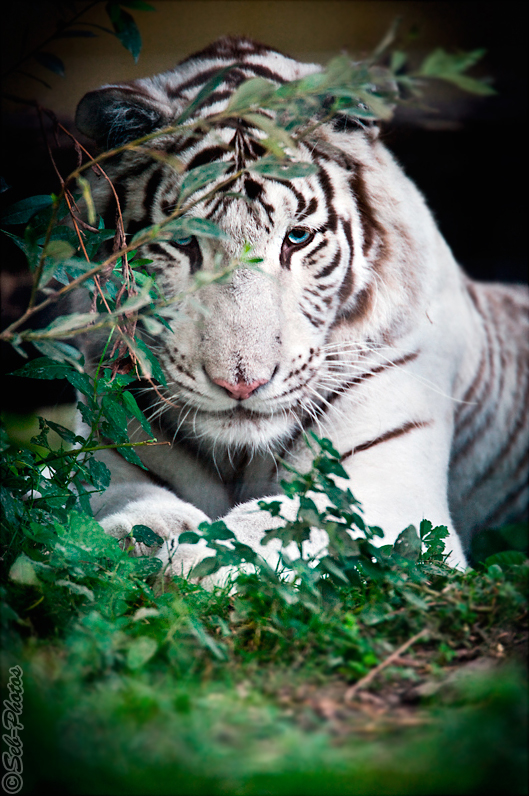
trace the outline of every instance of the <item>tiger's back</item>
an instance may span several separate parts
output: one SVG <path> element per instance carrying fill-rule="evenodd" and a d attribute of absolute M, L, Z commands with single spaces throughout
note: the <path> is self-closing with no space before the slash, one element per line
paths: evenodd
<path fill-rule="evenodd" d="M 480 529 L 500 526 L 506 523 L 527 520 L 529 461 L 529 292 L 521 286 L 480 283 L 468 280 L 467 289 L 481 332 L 481 345 L 475 358 L 473 371 L 468 373 L 464 388 L 460 387 L 454 394 L 458 401 L 454 416 L 454 436 L 450 461 L 449 482 L 450 505 L 456 526 L 467 538 Z"/>

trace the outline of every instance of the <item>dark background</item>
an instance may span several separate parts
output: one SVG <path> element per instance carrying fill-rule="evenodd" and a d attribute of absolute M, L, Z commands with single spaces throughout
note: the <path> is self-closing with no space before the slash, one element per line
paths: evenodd
<path fill-rule="evenodd" d="M 405 32 L 418 28 L 417 37 L 409 41 L 409 49 L 418 59 L 438 45 L 453 50 L 484 47 L 488 53 L 472 74 L 492 76 L 497 96 L 473 99 L 459 92 L 436 87 L 430 102 L 437 109 L 398 114 L 391 126 L 382 130 L 384 140 L 425 195 L 443 233 L 458 260 L 469 274 L 479 280 L 527 281 L 525 187 L 527 14 L 523 3 L 355 2 L 351 0 L 330 3 L 301 0 L 284 4 L 255 0 L 221 3 L 227 22 L 210 20 L 209 28 L 204 22 L 204 8 L 219 14 L 219 4 L 209 3 L 175 2 L 153 3 L 160 15 L 132 12 L 144 37 L 144 47 L 137 66 L 112 36 L 78 40 L 64 39 L 47 48 L 59 52 L 66 66 L 65 79 L 30 63 L 23 67 L 52 86 L 49 90 L 33 79 L 13 74 L 4 82 L 4 92 L 29 100 L 34 98 L 55 111 L 62 122 L 71 127 L 75 104 L 87 89 L 115 79 L 127 79 L 167 69 L 190 52 L 227 33 L 247 33 L 304 60 L 326 60 L 345 46 L 352 55 L 375 46 L 386 28 L 386 19 L 401 14 Z M 30 195 L 59 190 L 59 184 L 47 152 L 35 110 L 6 97 L 3 103 L 2 140 L 2 175 L 10 189 L 2 193 L 3 206 Z M 10 2 L 3 27 L 4 72 L 17 60 L 26 36 L 26 47 L 54 29 L 57 3 Z M 23 310 L 29 293 L 29 281 L 20 252 L 2 234 L 2 324 L 6 325 Z M 74 397 L 67 390 L 58 396 L 55 384 L 16 379 L 4 375 L 1 394 L 2 408 L 19 413 Z M 191 13 L 197 11 L 194 30 L 175 28 L 170 50 L 165 55 L 159 33 L 171 12 Z M 57 164 L 65 175 L 75 166 L 75 155 L 62 139 L 59 146 L 48 136 Z M 2 348 L 2 374 L 23 363 L 8 346 Z M 350 17 L 352 29 L 340 38 L 338 32 Z M 54 106 L 54 90 L 61 92 Z M 358 48 L 354 29 L 358 29 Z"/>

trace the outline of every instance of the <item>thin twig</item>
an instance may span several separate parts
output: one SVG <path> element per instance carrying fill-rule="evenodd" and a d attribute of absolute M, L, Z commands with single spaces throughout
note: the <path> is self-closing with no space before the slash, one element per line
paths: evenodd
<path fill-rule="evenodd" d="M 383 661 L 347 690 L 344 697 L 345 702 L 350 701 L 356 696 L 358 691 L 368 685 L 382 671 L 393 663 L 397 659 L 411 646 L 419 640 L 429 634 L 429 630 L 424 628 L 401 646 L 391 654 Z"/>
<path fill-rule="evenodd" d="M 135 442 L 109 444 L 107 445 L 100 445 L 88 447 L 82 447 L 78 449 L 73 449 L 55 453 L 53 456 L 45 459 L 46 466 L 54 461 L 71 456 L 76 456 L 87 453 L 90 453 L 102 450 L 118 450 L 122 448 L 150 447 L 164 445 L 170 445 L 170 441 L 159 441 L 154 438 L 148 440 Z"/>

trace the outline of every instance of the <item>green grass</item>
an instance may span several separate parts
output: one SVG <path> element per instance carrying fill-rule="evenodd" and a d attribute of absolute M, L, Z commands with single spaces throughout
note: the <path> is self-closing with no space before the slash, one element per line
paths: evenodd
<path fill-rule="evenodd" d="M 455 686 L 446 696 L 422 710 L 416 727 L 399 722 L 366 723 L 362 714 L 341 734 L 307 705 L 297 714 L 279 705 L 277 696 L 265 685 L 275 678 L 302 683 L 308 675 L 302 668 L 294 675 L 277 663 L 258 672 L 231 661 L 228 670 L 178 676 L 169 670 L 154 672 L 105 671 L 98 674 L 69 669 L 63 648 L 50 646 L 25 652 L 24 743 L 27 792 L 146 794 L 268 794 L 524 793 L 526 788 L 525 679 L 518 669 L 506 667 Z"/>
<path fill-rule="evenodd" d="M 443 557 L 444 528 L 406 529 L 393 547 L 374 548 L 370 541 L 377 529 L 361 528 L 361 510 L 347 491 L 336 490 L 331 472 L 338 466 L 332 446 L 322 441 L 309 474 L 296 474 L 289 489 L 302 497 L 297 521 L 284 525 L 283 537 L 300 542 L 312 522 L 331 529 L 333 558 L 307 567 L 301 559 L 291 562 L 297 578 L 288 583 L 256 560 L 256 573 L 235 575 L 235 585 L 208 591 L 181 578 L 161 579 L 157 559 L 132 557 L 78 508 L 65 509 L 69 485 L 55 483 L 42 498 L 20 499 L 37 476 L 39 451 L 4 448 L 4 559 L 7 566 L 2 588 L 3 682 L 7 683 L 10 667 L 18 665 L 23 669 L 24 696 L 23 715 L 24 792 L 99 794 L 441 794 L 526 793 L 526 675 L 518 650 L 527 637 L 527 587 L 526 528 L 517 525 L 484 535 L 475 550 L 476 566 L 464 574 L 446 567 Z M 218 562 L 236 565 L 245 550 L 226 547 L 229 531 L 215 523 L 201 530 L 218 549 Z M 320 488 L 335 500 L 331 514 L 315 514 L 306 494 Z M 346 520 L 356 526 L 357 541 L 347 547 L 337 527 Z"/>
<path fill-rule="evenodd" d="M 30 422 L 6 416 L 12 434 L 1 433 L 2 578 L 1 582 L 2 682 L 8 684 L 11 667 L 21 666 L 23 681 L 23 793 L 94 794 L 448 794 L 526 793 L 526 674 L 517 651 L 527 636 L 527 529 L 519 526 L 484 533 L 472 554 L 475 568 L 464 575 L 445 566 L 443 551 L 447 530 L 424 521 L 419 529 L 405 528 L 393 548 L 372 545 L 382 530 L 366 526 L 352 493 L 337 488 L 332 477 L 346 475 L 330 442 L 313 438 L 314 464 L 308 473 L 294 472 L 284 491 L 301 502 L 296 520 L 269 534 L 302 547 L 313 526 L 327 531 L 330 553 L 320 561 L 283 561 L 295 574 L 287 583 L 218 522 L 186 535 L 189 544 L 204 536 L 216 553 L 194 572 L 204 577 L 222 566 L 253 562 L 256 573 L 234 575 L 234 586 L 209 592 L 187 581 L 162 579 L 157 558 L 133 558 L 90 517 L 89 491 L 106 489 L 111 474 L 93 455 L 110 440 L 128 461 L 142 465 L 127 435 L 127 421 L 134 417 L 150 435 L 149 425 L 128 388 L 134 380 L 130 367 L 164 385 L 164 376 L 152 350 L 130 336 L 139 312 L 148 333 L 159 334 L 174 313 L 130 247 L 122 248 L 124 228 L 117 229 L 114 253 L 99 262 L 102 248 L 115 234 L 95 218 L 81 239 L 91 266 L 75 256 L 80 240 L 64 219 L 76 179 L 90 208 L 92 201 L 83 173 L 91 166 L 86 162 L 67 178 L 60 195 L 28 197 L 9 208 L 2 222 L 8 226 L 28 223 L 23 236 L 6 233 L 24 253 L 35 276 L 33 298 L 25 312 L 1 334 L 20 353 L 29 341 L 44 355 L 27 363 L 16 375 L 36 379 L 66 379 L 85 399 L 77 406 L 90 431 L 86 439 L 79 438 L 62 417 Z M 266 120 L 267 155 L 251 169 L 281 179 L 314 171 L 315 165 L 291 160 L 288 141 L 310 136 L 313 125 L 334 112 L 359 120 L 389 118 L 404 86 L 407 103 L 426 78 L 445 79 L 475 93 L 490 93 L 490 87 L 465 75 L 483 52 L 453 55 L 437 49 L 415 73 L 406 73 L 406 57 L 396 51 L 388 64 L 381 48 L 364 65 L 334 58 L 325 72 L 277 88 L 259 80 L 241 85 L 218 123 L 260 107 L 279 108 L 288 132 Z M 176 210 L 163 223 L 135 235 L 135 246 L 166 233 L 194 234 L 220 238 L 223 232 L 208 221 L 183 217 L 194 204 L 193 191 L 211 182 L 212 164 L 202 164 L 187 175 Z M 60 316 L 43 329 L 33 329 L 36 312 L 73 290 L 89 290 L 96 314 Z M 106 327 L 109 336 L 94 375 L 84 371 L 82 356 L 63 337 Z M 259 264 L 248 248 L 214 279 L 223 281 L 238 264 L 248 267 Z M 134 539 L 154 548 L 158 540 L 151 530 L 136 525 Z M 320 513 L 310 495 L 325 492 L 331 508 Z M 35 292 L 51 285 L 60 282 L 63 289 L 43 299 Z M 104 275 L 105 301 L 99 300 L 94 274 Z M 126 323 L 127 335 L 114 347 L 116 325 Z M 120 39 L 131 50 L 139 38 L 132 22 L 133 42 Z M 191 292 L 205 282 L 198 272 Z M 141 147 L 150 136 L 125 145 Z M 178 121 L 189 120 L 192 104 Z M 213 164 L 217 177 L 226 165 Z"/>

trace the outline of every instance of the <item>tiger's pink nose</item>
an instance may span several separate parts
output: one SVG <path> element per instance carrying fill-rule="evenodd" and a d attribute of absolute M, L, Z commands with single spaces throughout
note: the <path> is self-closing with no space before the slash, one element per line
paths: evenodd
<path fill-rule="evenodd" d="M 230 396 L 236 400 L 245 400 L 251 396 L 257 389 L 259 387 L 267 383 L 269 379 L 261 379 L 248 383 L 243 380 L 240 380 L 235 384 L 223 379 L 212 379 L 213 382 L 227 391 Z"/>

